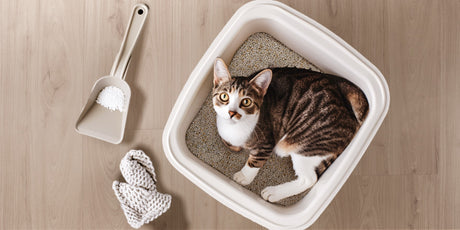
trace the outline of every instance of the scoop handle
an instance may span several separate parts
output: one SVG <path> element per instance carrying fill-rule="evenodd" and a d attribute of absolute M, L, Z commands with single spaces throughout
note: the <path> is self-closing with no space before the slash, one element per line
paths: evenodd
<path fill-rule="evenodd" d="M 129 22 L 119 51 L 117 55 L 111 70 L 110 75 L 116 77 L 118 77 L 124 80 L 134 47 L 137 41 L 141 31 L 143 27 L 148 14 L 148 6 L 144 4 L 136 4 L 133 8 L 132 14 Z"/>

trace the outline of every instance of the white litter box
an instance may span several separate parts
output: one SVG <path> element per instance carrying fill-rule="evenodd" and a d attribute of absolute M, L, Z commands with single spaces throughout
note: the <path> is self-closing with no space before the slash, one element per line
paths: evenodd
<path fill-rule="evenodd" d="M 383 76 L 375 66 L 339 37 L 321 25 L 297 11 L 281 3 L 274 1 L 255 1 L 242 6 L 228 22 L 212 43 L 191 74 L 176 102 L 164 129 L 163 138 L 163 145 L 166 156 L 172 165 L 187 178 L 211 196 L 234 211 L 263 226 L 272 229 L 303 229 L 309 227 L 320 215 L 328 205 L 353 171 L 379 128 L 388 110 L 390 97 L 387 84 Z M 295 204 L 287 207 L 272 204 L 264 200 L 258 195 L 251 192 L 195 157 L 188 149 L 185 140 L 186 130 L 201 107 L 212 86 L 212 77 L 213 63 L 216 57 L 222 57 L 228 64 L 236 51 L 249 36 L 257 32 L 264 32 L 273 36 L 288 47 L 308 60 L 325 72 L 341 76 L 349 80 L 361 88 L 367 97 L 369 104 L 369 112 L 365 121 L 347 148 L 320 178 L 318 182 L 304 198 Z"/>

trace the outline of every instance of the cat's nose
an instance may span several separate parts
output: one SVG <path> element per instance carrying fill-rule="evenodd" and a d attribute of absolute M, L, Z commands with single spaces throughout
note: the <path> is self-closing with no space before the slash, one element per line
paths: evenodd
<path fill-rule="evenodd" d="M 230 118 L 234 118 L 232 117 L 234 116 L 238 113 L 234 111 L 230 111 L 228 112 L 230 116 Z"/>

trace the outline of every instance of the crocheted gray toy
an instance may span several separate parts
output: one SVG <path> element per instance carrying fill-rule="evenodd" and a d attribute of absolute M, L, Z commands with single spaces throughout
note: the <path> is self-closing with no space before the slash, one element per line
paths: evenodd
<path fill-rule="evenodd" d="M 139 228 L 143 225 L 152 221 L 169 209 L 171 201 L 171 195 L 159 193 L 156 189 L 156 177 L 153 165 L 148 156 L 141 150 L 130 150 L 121 161 L 120 166 L 121 172 L 127 183 L 116 181 L 114 181 L 112 187 L 120 203 L 129 224 L 134 228 Z"/>

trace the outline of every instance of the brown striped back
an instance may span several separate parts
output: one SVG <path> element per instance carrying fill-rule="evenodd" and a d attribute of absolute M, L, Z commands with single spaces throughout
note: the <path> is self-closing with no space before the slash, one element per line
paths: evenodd
<path fill-rule="evenodd" d="M 253 133 L 246 143 L 245 148 L 252 149 L 273 149 L 278 142 L 277 148 L 285 147 L 289 150 L 305 156 L 331 156 L 316 169 L 319 176 L 338 156 L 347 146 L 366 117 L 368 109 L 368 103 L 364 94 L 357 86 L 343 78 L 304 69 L 290 68 L 272 68 L 272 79 L 265 96 L 249 83 L 259 72 L 255 73 L 248 77 L 232 77 L 231 80 L 214 88 L 214 97 L 218 97 L 220 93 L 237 91 L 242 96 L 251 98 L 255 105 L 250 108 L 243 108 L 249 114 L 260 113 L 259 119 Z M 219 106 L 219 100 L 215 100 L 214 106 Z M 267 146 L 267 138 L 272 143 Z M 269 156 L 257 156 L 265 159 Z"/>

